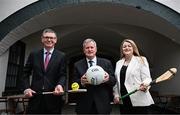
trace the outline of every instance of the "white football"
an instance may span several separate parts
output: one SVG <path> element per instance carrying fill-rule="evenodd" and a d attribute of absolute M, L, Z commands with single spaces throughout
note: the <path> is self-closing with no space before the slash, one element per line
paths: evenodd
<path fill-rule="evenodd" d="M 87 79 L 90 84 L 94 85 L 98 85 L 102 83 L 104 79 L 105 73 L 104 69 L 101 67 L 97 65 L 93 66 L 92 66 L 89 68 L 88 69 L 86 73 Z"/>

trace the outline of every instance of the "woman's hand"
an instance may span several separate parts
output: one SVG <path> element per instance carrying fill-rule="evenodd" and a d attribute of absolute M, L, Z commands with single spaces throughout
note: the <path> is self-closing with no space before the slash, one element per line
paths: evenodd
<path fill-rule="evenodd" d="M 119 97 L 114 97 L 114 101 L 113 99 L 114 104 L 119 104 L 120 102 L 120 101 Z"/>
<path fill-rule="evenodd" d="M 140 85 L 140 86 L 139 90 L 145 92 L 147 91 L 148 87 L 148 86 L 143 83 Z"/>

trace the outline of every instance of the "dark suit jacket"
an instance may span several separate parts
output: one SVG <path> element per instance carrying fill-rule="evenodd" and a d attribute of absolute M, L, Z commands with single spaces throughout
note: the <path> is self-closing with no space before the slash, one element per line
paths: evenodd
<path fill-rule="evenodd" d="M 54 91 L 55 87 L 59 84 L 63 86 L 64 88 L 66 81 L 66 67 L 65 54 L 55 49 L 54 50 L 52 54 L 46 71 L 44 70 L 44 66 L 43 49 L 41 50 L 30 53 L 26 64 L 24 68 L 24 72 L 23 77 L 22 79 L 23 83 L 22 89 L 24 90 L 28 88 L 30 88 L 38 93 L 38 92 L 47 91 Z M 29 76 L 32 75 L 32 81 L 30 85 L 29 81 Z M 53 104 L 53 102 L 49 102 L 48 99 L 45 99 L 49 105 Z"/>
<path fill-rule="evenodd" d="M 109 81 L 96 86 L 94 85 L 90 85 L 82 86 L 80 80 L 80 79 L 86 72 L 88 68 L 88 65 L 86 60 L 85 58 L 75 63 L 74 68 L 74 82 L 78 82 L 80 86 L 80 88 L 86 88 L 87 90 L 87 92 L 82 94 L 79 96 L 78 95 L 76 110 L 77 113 L 90 113 L 90 109 L 93 103 L 94 102 L 96 106 L 98 113 L 110 113 L 111 109 L 111 105 L 110 104 L 112 92 L 111 91 L 113 86 L 115 85 L 116 81 L 114 75 L 114 71 L 111 63 L 109 60 L 101 58 L 97 58 L 97 65 L 101 66 L 109 75 L 110 76 Z"/>

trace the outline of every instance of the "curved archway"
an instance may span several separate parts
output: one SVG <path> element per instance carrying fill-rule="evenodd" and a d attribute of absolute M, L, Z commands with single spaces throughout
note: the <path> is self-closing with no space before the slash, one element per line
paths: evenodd
<path fill-rule="evenodd" d="M 51 27 L 59 25 L 60 26 L 72 24 L 78 25 L 81 24 L 94 24 L 92 25 L 101 24 L 126 24 L 138 26 L 150 29 L 157 32 L 178 43 L 180 43 L 180 40 L 178 39 L 179 33 L 179 22 L 180 16 L 175 12 L 168 8 L 153 1 L 137 1 L 139 0 L 129 1 L 130 0 L 122 1 L 117 0 L 111 1 L 104 1 L 98 0 L 94 1 L 90 0 L 82 1 L 72 1 L 74 0 L 67 1 L 47 0 L 39 1 L 22 9 L 1 22 L 0 25 L 0 32 L 1 30 L 0 37 L 1 38 L 0 45 L 0 55 L 9 48 L 12 44 L 21 39 L 29 35 L 42 29 L 47 27 Z M 168 30 L 165 28 L 169 28 Z"/>

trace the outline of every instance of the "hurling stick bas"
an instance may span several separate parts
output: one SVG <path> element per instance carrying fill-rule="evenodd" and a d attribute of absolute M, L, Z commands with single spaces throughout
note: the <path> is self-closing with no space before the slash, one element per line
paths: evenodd
<path fill-rule="evenodd" d="M 159 83 L 160 82 L 171 79 L 175 74 L 176 74 L 177 70 L 176 68 L 171 68 L 168 70 L 163 74 L 157 78 L 155 79 L 151 82 L 150 83 L 148 86 Z M 132 94 L 140 90 L 138 89 L 136 89 L 120 97 L 120 99 L 123 99 Z"/>
<path fill-rule="evenodd" d="M 163 81 L 171 79 L 174 75 L 175 77 L 175 75 L 177 71 L 177 69 L 176 68 L 172 68 L 168 70 L 163 74 L 151 82 L 149 85 L 155 84 Z"/>

